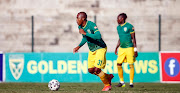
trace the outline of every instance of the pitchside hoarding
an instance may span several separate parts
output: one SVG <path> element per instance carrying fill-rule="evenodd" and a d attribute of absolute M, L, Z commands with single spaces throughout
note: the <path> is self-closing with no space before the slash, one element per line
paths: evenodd
<path fill-rule="evenodd" d="M 4 81 L 3 80 L 3 53 L 0 53 L 0 82 Z"/>
<path fill-rule="evenodd" d="M 161 59 L 160 63 L 161 67 L 160 65 L 161 69 L 160 67 L 161 73 L 161 82 L 168 83 L 180 83 L 180 52 L 160 52 L 160 59 Z"/>
<path fill-rule="evenodd" d="M 79 53 L 75 54 L 71 53 L 6 53 L 6 82 L 48 82 L 53 79 L 56 79 L 61 82 L 101 82 L 99 78 L 99 77 L 96 76 L 88 73 L 88 63 L 87 61 L 88 53 Z M 158 82 L 160 81 L 159 70 L 159 56 L 158 52 L 155 52 L 151 53 L 139 53 L 139 57 L 138 55 L 137 60 L 134 64 L 135 66 L 135 75 L 134 82 Z M 107 62 L 106 67 L 104 70 L 105 72 L 114 74 L 115 78 L 111 81 L 113 82 L 119 82 L 119 78 L 117 72 L 117 61 L 116 63 L 117 56 L 113 53 L 107 53 L 106 58 L 107 56 Z M 123 66 L 124 74 L 124 78 L 125 82 L 129 82 L 129 75 L 130 71 L 129 67 L 127 63 L 126 62 Z"/>

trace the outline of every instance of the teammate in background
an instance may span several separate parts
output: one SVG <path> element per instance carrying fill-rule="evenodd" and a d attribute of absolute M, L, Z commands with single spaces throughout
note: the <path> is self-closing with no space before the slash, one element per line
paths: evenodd
<path fill-rule="evenodd" d="M 125 85 L 123 77 L 123 73 L 122 64 L 123 62 L 127 62 L 129 63 L 130 71 L 130 87 L 133 87 L 134 70 L 134 64 L 133 64 L 135 61 L 135 57 L 139 56 L 138 55 L 136 45 L 135 33 L 133 25 L 129 24 L 131 23 L 126 22 L 127 15 L 124 13 L 122 13 L 118 15 L 117 20 L 118 23 L 117 30 L 119 37 L 119 39 L 117 45 L 115 49 L 115 54 L 117 55 L 118 55 L 117 62 L 118 74 L 120 79 L 120 83 L 115 87 L 125 87 Z M 118 54 L 117 54 L 117 50 L 120 45 L 120 47 L 118 53 Z"/>
<path fill-rule="evenodd" d="M 98 29 L 95 23 L 92 22 L 87 20 L 87 16 L 85 12 L 79 12 L 77 15 L 77 22 L 79 30 L 79 33 L 82 34 L 83 37 L 81 42 L 78 46 L 73 49 L 73 53 L 79 52 L 78 51 L 80 47 L 82 47 L 87 41 L 88 46 L 90 51 L 89 50 L 88 61 L 88 72 L 95 75 L 99 76 L 101 80 L 104 84 L 104 89 L 103 87 L 102 91 L 106 91 L 111 90 L 111 81 L 114 76 L 112 74 L 108 74 L 104 73 L 101 69 L 104 69 L 106 64 L 106 55 L 107 47 L 105 43 L 101 37 L 100 31 Z"/>

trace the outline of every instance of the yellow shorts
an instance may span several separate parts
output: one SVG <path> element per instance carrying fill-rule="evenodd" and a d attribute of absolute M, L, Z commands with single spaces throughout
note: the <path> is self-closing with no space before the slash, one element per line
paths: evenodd
<path fill-rule="evenodd" d="M 102 69 L 104 69 L 106 64 L 106 56 L 107 46 L 106 48 L 102 48 L 97 50 L 93 52 L 91 51 L 89 51 L 88 60 L 88 68 L 92 68 L 96 67 Z"/>
<path fill-rule="evenodd" d="M 135 62 L 134 51 L 134 47 L 131 47 L 127 48 L 119 48 L 117 62 L 118 64 L 122 64 L 124 62 L 128 62 L 129 64 L 133 64 Z"/>

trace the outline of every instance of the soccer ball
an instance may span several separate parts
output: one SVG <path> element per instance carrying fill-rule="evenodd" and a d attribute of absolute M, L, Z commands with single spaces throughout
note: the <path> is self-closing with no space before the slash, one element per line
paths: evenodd
<path fill-rule="evenodd" d="M 54 80 L 49 81 L 48 85 L 49 89 L 53 91 L 57 91 L 60 87 L 60 82 L 59 84 L 58 80 L 52 79 Z"/>

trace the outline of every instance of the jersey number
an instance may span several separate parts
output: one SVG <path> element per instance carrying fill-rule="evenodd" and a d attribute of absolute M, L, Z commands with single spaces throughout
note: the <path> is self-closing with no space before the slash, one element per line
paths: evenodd
<path fill-rule="evenodd" d="M 97 65 L 101 66 L 102 62 L 102 60 L 97 60 L 99 61 Z"/>

